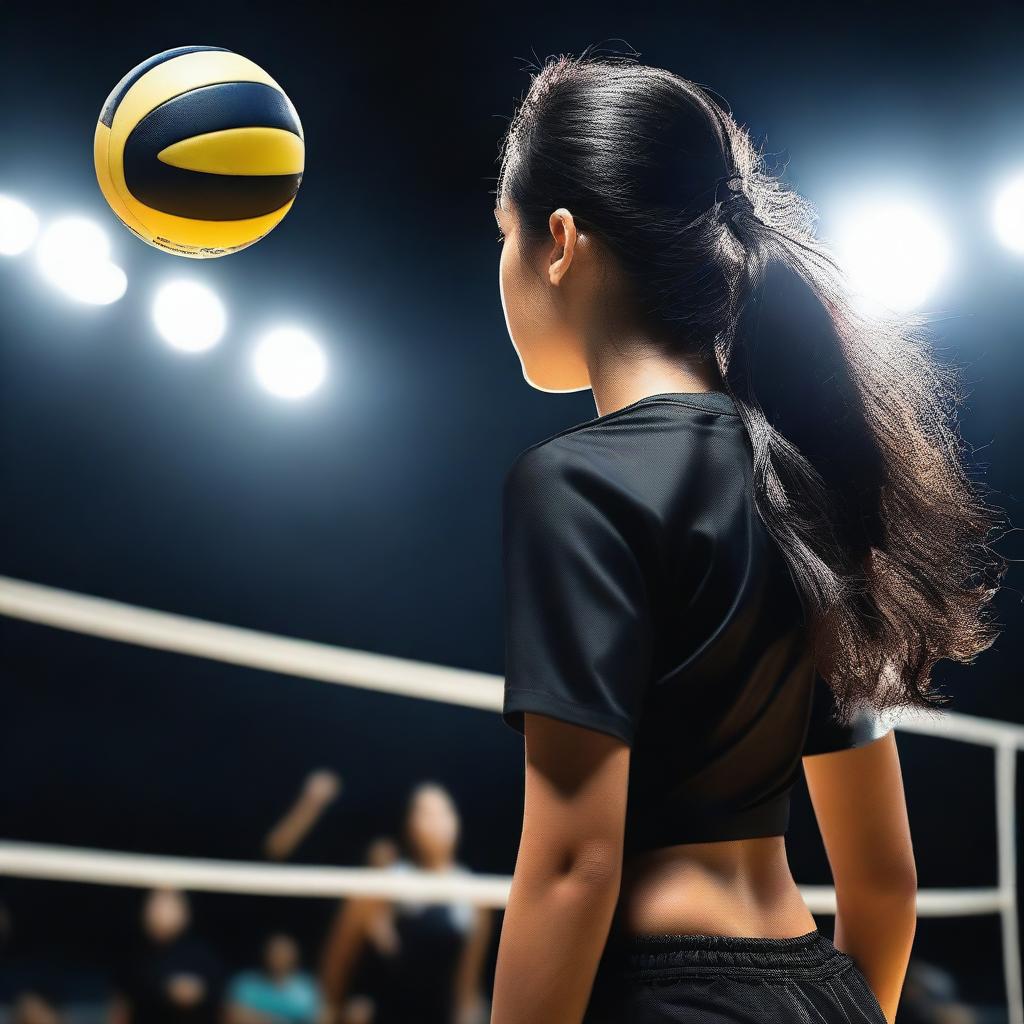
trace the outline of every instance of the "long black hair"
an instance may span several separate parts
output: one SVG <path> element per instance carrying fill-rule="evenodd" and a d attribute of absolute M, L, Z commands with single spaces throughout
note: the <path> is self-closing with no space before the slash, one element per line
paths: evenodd
<path fill-rule="evenodd" d="M 999 636 L 990 605 L 1008 564 L 988 543 L 1003 519 L 985 500 L 965 461 L 955 412 L 963 400 L 958 370 L 935 359 L 924 315 L 866 311 L 836 259 L 814 233 L 816 209 L 772 172 L 725 102 L 713 90 L 627 56 L 597 56 L 589 46 L 579 58 L 560 54 L 535 67 L 500 147 L 497 199 L 514 207 L 525 244 L 547 237 L 549 213 L 564 205 L 580 226 L 601 238 L 621 262 L 637 312 L 667 349 L 714 361 L 744 423 L 752 452 L 756 510 L 786 559 L 801 600 L 816 667 L 830 684 L 843 720 L 863 701 L 880 710 L 898 707 L 933 708 L 947 702 L 929 677 L 940 658 L 968 663 Z"/>

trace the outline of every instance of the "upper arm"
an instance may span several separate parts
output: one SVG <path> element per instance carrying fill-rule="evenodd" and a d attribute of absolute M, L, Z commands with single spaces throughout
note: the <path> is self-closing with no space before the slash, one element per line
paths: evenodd
<path fill-rule="evenodd" d="M 505 686 L 502 716 L 507 725 L 523 733 L 525 711 L 606 733 L 632 746 L 650 673 L 653 641 L 646 574 L 627 534 L 637 526 L 630 507 L 621 494 L 577 456 L 547 447 L 528 451 L 513 466 L 504 484 L 502 515 L 502 553 L 504 588 Z"/>
<path fill-rule="evenodd" d="M 515 870 L 542 877 L 571 874 L 578 879 L 600 883 L 613 882 L 621 870 L 630 750 L 623 741 L 611 735 L 543 715 L 525 713 L 526 773 L 523 830 Z"/>
<path fill-rule="evenodd" d="M 916 887 L 916 870 L 901 771 L 894 730 L 890 730 L 878 738 L 856 746 L 804 758 L 803 766 L 808 789 L 830 865 L 837 894 L 912 888 Z"/>
<path fill-rule="evenodd" d="M 869 706 L 860 706 L 845 723 L 839 720 L 833 691 L 824 678 L 815 671 L 810 716 L 803 749 L 805 778 L 837 888 L 845 892 L 900 888 L 916 883 L 916 873 L 898 753 L 893 729 Z"/>
<path fill-rule="evenodd" d="M 554 872 L 582 866 L 591 875 L 603 876 L 621 858 L 629 759 L 650 674 L 653 642 L 646 576 L 629 540 L 630 509 L 604 480 L 572 455 L 537 448 L 518 460 L 506 480 L 503 498 L 503 541 L 505 662 L 504 721 L 526 738 L 526 801 L 520 858 Z"/>

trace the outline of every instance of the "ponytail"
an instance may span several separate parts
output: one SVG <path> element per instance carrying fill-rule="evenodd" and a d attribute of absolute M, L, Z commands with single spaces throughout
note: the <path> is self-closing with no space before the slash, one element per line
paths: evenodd
<path fill-rule="evenodd" d="M 746 428 L 752 452 L 756 510 L 785 558 L 802 604 L 816 668 L 830 684 L 843 720 L 863 701 L 880 710 L 903 707 L 934 708 L 947 702 L 930 681 L 932 667 L 943 658 L 968 664 L 999 636 L 990 605 L 1008 565 L 988 544 L 1002 519 L 970 477 L 955 414 L 963 398 L 956 369 L 935 361 L 926 319 L 919 314 L 869 313 L 861 305 L 828 247 L 814 236 L 814 206 L 767 171 L 749 137 L 713 90 L 626 58 L 585 56 L 575 59 L 559 55 L 540 67 L 504 141 L 499 189 L 516 205 L 525 233 L 543 238 L 550 210 L 561 204 L 604 239 L 625 265 L 643 315 L 669 332 L 674 347 L 714 360 Z"/>
<path fill-rule="evenodd" d="M 717 365 L 746 427 L 753 454 L 756 508 L 785 556 L 802 601 L 817 669 L 830 681 L 843 719 L 863 700 L 877 707 L 933 708 L 948 702 L 931 687 L 931 669 L 942 657 L 968 663 L 999 635 L 988 609 L 1007 564 L 986 546 L 999 517 L 982 502 L 961 459 L 965 447 L 956 427 L 956 408 L 963 400 L 956 371 L 933 360 L 924 318 L 859 312 L 852 289 L 828 248 L 810 234 L 786 229 L 808 222 L 809 205 L 763 172 L 746 136 L 736 128 L 729 138 L 733 151 L 745 148 L 752 196 L 771 197 L 761 217 L 753 200 L 736 202 L 725 221 L 742 250 L 734 278 L 732 312 L 714 347 Z"/>

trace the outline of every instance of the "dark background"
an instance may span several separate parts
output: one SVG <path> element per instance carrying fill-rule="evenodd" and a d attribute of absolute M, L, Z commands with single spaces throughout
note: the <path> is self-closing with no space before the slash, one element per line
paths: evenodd
<path fill-rule="evenodd" d="M 782 4 L 586 3 L 415 7 L 251 4 L 88 5 L 32 15 L 25 5 L 0 4 L 0 190 L 21 197 L 46 217 L 80 211 L 105 223 L 130 280 L 126 298 L 109 307 L 79 306 L 46 289 L 27 257 L 0 263 L 0 573 L 253 629 L 501 674 L 499 489 L 507 467 L 523 447 L 596 413 L 589 392 L 554 397 L 528 387 L 506 333 L 497 287 L 498 233 L 491 214 L 498 143 L 534 59 L 603 41 L 719 90 L 767 151 L 781 157 L 789 181 L 818 204 L 827 236 L 829 203 L 867 188 L 908 183 L 941 213 L 957 247 L 953 273 L 926 309 L 937 315 L 942 355 L 962 366 L 970 395 L 962 426 L 997 501 L 1018 522 L 1023 432 L 1019 312 L 1024 262 L 999 248 L 987 223 L 993 188 L 1024 164 L 1024 15 L 1019 4 L 826 4 L 812 14 Z M 521 817 L 522 741 L 490 713 L 290 679 L 3 621 L 0 833 L 9 838 L 172 854 L 258 858 L 260 839 L 313 767 L 331 766 L 345 778 L 344 794 L 297 859 L 357 864 L 370 837 L 394 829 L 412 783 L 434 777 L 450 788 L 464 818 L 460 860 L 479 871 L 511 872 Z M 143 245 L 115 223 L 94 182 L 91 138 L 102 100 L 121 76 L 151 53 L 193 42 L 232 48 L 258 62 L 283 85 L 301 115 L 307 143 L 306 174 L 293 211 L 263 242 L 230 258 L 189 264 Z M 990 750 L 903 734 L 900 741 L 922 888 L 995 884 L 993 761 Z M 97 964 L 130 939 L 140 895 L 125 891 L 5 879 L 0 886 L 15 921 L 13 951 Z M 1021 723 L 1019 573 L 1014 567 L 998 604 L 1006 632 L 973 668 L 941 664 L 934 675 L 958 711 Z M 255 331 L 280 319 L 307 325 L 329 349 L 329 381 L 307 401 L 277 402 L 256 388 L 245 360 Z M 147 309 L 154 287 L 175 274 L 206 280 L 225 298 L 231 323 L 225 340 L 205 357 L 182 357 L 156 338 Z M 921 919 L 914 953 L 953 969 L 967 997 L 1000 1002 L 1002 989 L 997 918 Z M 257 941 L 251 923 L 287 917 L 312 952 L 332 904 L 208 895 L 198 899 L 199 923 L 244 959 Z M 795 799 L 789 856 L 798 882 L 827 883 L 827 868 L 802 790 Z"/>

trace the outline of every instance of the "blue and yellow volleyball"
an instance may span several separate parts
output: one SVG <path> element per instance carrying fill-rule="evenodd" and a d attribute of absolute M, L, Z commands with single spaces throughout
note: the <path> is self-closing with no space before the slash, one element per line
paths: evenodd
<path fill-rule="evenodd" d="M 304 139 L 299 117 L 280 85 L 253 61 L 224 48 L 209 46 L 185 46 L 164 51 L 139 64 L 115 86 L 101 109 L 94 140 L 95 169 L 102 193 L 120 221 L 142 240 L 169 253 L 190 258 L 213 258 L 236 252 L 256 242 L 276 226 L 292 206 L 304 172 Z"/>

